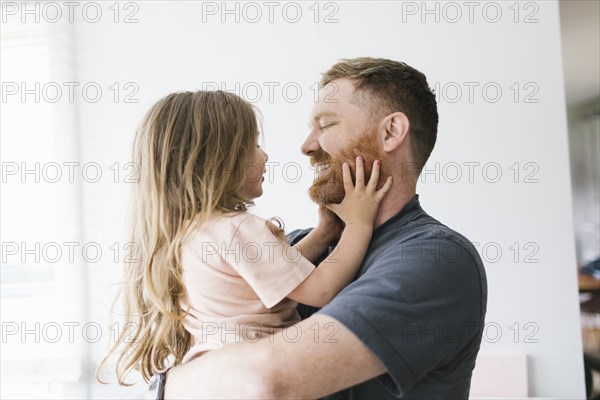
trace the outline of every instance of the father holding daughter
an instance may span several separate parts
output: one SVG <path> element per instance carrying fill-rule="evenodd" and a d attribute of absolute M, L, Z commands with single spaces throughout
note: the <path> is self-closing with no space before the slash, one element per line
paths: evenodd
<path fill-rule="evenodd" d="M 163 136 L 160 143 L 151 145 L 141 169 L 158 171 L 152 179 L 168 204 L 169 199 L 180 199 L 171 216 L 151 190 L 139 198 L 159 203 L 153 213 L 137 218 L 148 222 L 138 232 L 141 242 L 153 240 L 149 248 L 157 256 L 130 270 L 129 304 L 139 304 L 140 312 L 155 313 L 137 337 L 143 339 L 123 354 L 121 371 L 139 367 L 146 376 L 160 370 L 169 354 L 182 364 L 158 376 L 158 393 L 168 399 L 195 398 L 226 398 L 433 399 L 468 399 L 472 373 L 482 337 L 487 300 L 487 284 L 483 265 L 473 245 L 464 237 L 425 213 L 416 194 L 417 179 L 436 143 L 438 118 L 436 101 L 423 73 L 403 63 L 384 59 L 360 58 L 340 61 L 323 74 L 318 100 L 310 114 L 310 132 L 301 149 L 319 173 L 309 192 L 313 201 L 334 211 L 347 226 L 339 238 L 343 225 L 322 207 L 318 229 L 291 232 L 287 240 L 303 254 L 299 265 L 284 259 L 265 269 L 217 258 L 203 268 L 192 251 L 208 241 L 238 241 L 276 237 L 279 232 L 269 223 L 271 234 L 265 233 L 263 221 L 244 214 L 244 204 L 263 193 L 259 183 L 246 179 L 245 187 L 230 188 L 240 201 L 219 206 L 216 197 L 223 194 L 205 188 L 214 181 L 202 179 L 202 167 L 189 161 L 212 144 L 184 132 L 192 132 L 215 113 L 193 115 L 178 102 L 211 102 L 216 98 L 172 97 L 150 112 L 168 115 L 146 132 L 183 132 L 178 136 Z M 193 324 L 231 312 L 223 298 L 234 293 L 256 314 L 276 320 L 281 331 L 275 335 L 255 334 L 252 338 L 211 347 L 199 340 Z M 221 227 L 204 231 L 224 236 L 199 236 L 179 234 L 189 230 L 187 215 L 196 215 L 204 225 Z M 243 112 L 234 118 L 226 116 L 221 121 L 239 121 L 251 127 L 253 115 L 233 98 L 226 96 L 222 101 Z M 253 154 L 241 144 L 250 132 L 239 132 L 227 150 Z M 324 249 L 329 241 L 337 239 L 338 266 Z M 229 227 L 250 224 L 243 232 L 261 232 L 260 237 L 245 237 Z M 214 205 L 219 213 L 204 214 L 195 205 Z M 255 155 L 257 164 L 266 162 L 267 155 L 257 148 Z M 289 309 L 294 300 L 304 304 L 297 308 L 303 319 Z M 218 293 L 212 279 L 230 289 Z M 181 146 L 189 146 L 186 155 L 176 156 Z M 179 224 L 156 224 L 172 217 Z M 170 247 L 158 240 L 162 234 L 169 239 Z M 164 306 L 158 293 L 170 298 Z M 191 120 L 189 129 L 177 125 Z M 298 322 L 286 329 L 282 323 Z M 170 177 L 170 171 L 182 172 Z"/>
<path fill-rule="evenodd" d="M 358 58 L 340 61 L 323 74 L 319 101 L 313 108 L 310 118 L 311 130 L 301 149 L 321 173 L 310 190 L 311 198 L 319 204 L 340 203 L 345 195 L 341 168 L 334 168 L 346 162 L 353 166 L 356 155 L 363 156 L 366 168 L 375 160 L 381 160 L 380 177 L 393 176 L 393 184 L 379 206 L 369 247 L 356 279 L 347 286 L 327 305 L 301 321 L 289 336 L 302 331 L 301 337 L 293 343 L 282 335 L 252 343 L 234 343 L 170 370 L 167 376 L 165 398 L 313 398 L 348 399 L 423 398 L 468 399 L 471 376 L 482 337 L 487 300 L 487 286 L 484 267 L 473 245 L 465 238 L 425 213 L 421 207 L 416 192 L 417 179 L 435 144 L 438 120 L 436 100 L 427 83 L 425 75 L 406 64 L 385 59 Z M 293 245 L 309 231 L 290 234 Z"/>

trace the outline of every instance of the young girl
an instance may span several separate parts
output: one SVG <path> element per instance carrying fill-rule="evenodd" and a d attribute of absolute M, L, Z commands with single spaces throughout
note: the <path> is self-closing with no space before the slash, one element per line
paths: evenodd
<path fill-rule="evenodd" d="M 391 178 L 377 191 L 379 162 L 375 161 L 369 181 L 365 185 L 362 158 L 356 159 L 356 186 L 352 181 L 348 163 L 342 165 L 346 197 L 342 203 L 328 205 L 346 224 L 336 249 L 316 269 L 314 264 L 329 244 L 339 236 L 338 223 L 330 212 L 321 206 L 318 226 L 293 248 L 284 243 L 281 229 L 246 211 L 252 200 L 262 195 L 262 176 L 268 156 L 258 145 L 259 129 L 256 115 L 251 105 L 235 95 L 220 91 L 199 91 L 170 94 L 156 103 L 147 114 L 135 137 L 134 160 L 140 168 L 140 180 L 135 184 L 131 238 L 137 251 L 130 255 L 134 262 L 125 264 L 122 295 L 127 325 L 109 354 L 120 352 L 116 367 L 119 384 L 124 385 L 126 375 L 133 369 L 139 370 L 146 381 L 169 366 L 180 364 L 229 342 L 244 340 L 255 341 L 267 334 L 272 334 L 300 320 L 296 310 L 297 302 L 319 307 L 325 306 L 355 276 L 367 249 L 379 203 L 391 186 Z"/>

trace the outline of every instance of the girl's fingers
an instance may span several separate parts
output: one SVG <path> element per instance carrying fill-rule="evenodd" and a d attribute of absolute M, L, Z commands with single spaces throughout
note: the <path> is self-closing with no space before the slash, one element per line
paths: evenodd
<path fill-rule="evenodd" d="M 365 183 L 364 182 L 364 173 L 363 158 L 359 155 L 356 159 L 356 187 L 364 187 Z"/>
<path fill-rule="evenodd" d="M 350 170 L 349 166 L 347 162 L 342 163 L 343 180 L 345 192 L 347 194 L 352 193 L 354 186 L 352 182 Z"/>
<path fill-rule="evenodd" d="M 375 191 L 378 182 L 380 169 L 380 161 L 376 159 L 373 163 L 373 167 L 371 173 L 368 184 L 368 189 L 372 191 Z"/>
<path fill-rule="evenodd" d="M 377 191 L 378 198 L 381 199 L 388 193 L 391 187 L 393 179 L 392 180 L 392 176 L 389 176 L 386 180 L 385 184 L 382 187 L 382 188 Z"/>

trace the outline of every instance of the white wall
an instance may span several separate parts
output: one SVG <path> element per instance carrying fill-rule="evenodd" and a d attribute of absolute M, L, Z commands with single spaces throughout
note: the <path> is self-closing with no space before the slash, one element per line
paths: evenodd
<path fill-rule="evenodd" d="M 305 194 L 312 177 L 305 158 L 299 153 L 319 74 L 340 58 L 375 56 L 404 61 L 425 72 L 431 85 L 438 83 L 441 89 L 439 139 L 419 191 L 425 210 L 476 242 L 486 261 L 489 286 L 488 328 L 481 352 L 491 353 L 525 353 L 529 359 L 529 395 L 541 397 L 584 398 L 580 336 L 560 40 L 557 2 L 517 3 L 518 17 L 513 2 L 477 3 L 471 10 L 463 3 L 426 3 L 429 9 L 439 8 L 439 23 L 435 14 L 422 15 L 422 2 L 355 2 L 319 3 L 319 22 L 333 11 L 336 23 L 315 23 L 314 4 L 298 3 L 303 15 L 297 23 L 285 22 L 295 17 L 293 5 L 282 15 L 283 3 L 277 4 L 270 24 L 267 5 L 258 2 L 263 18 L 255 24 L 243 19 L 255 19 L 255 9 L 240 7 L 240 23 L 234 22 L 235 15 L 206 15 L 200 2 L 140 2 L 132 24 L 114 23 L 107 3 L 101 21 L 94 24 L 80 20 L 76 25 L 77 81 L 101 83 L 106 95 L 97 103 L 80 102 L 79 117 L 83 161 L 95 161 L 107 167 L 116 162 L 127 163 L 134 130 L 143 113 L 158 98 L 172 91 L 201 89 L 206 82 L 226 82 L 226 88 L 245 87 L 247 97 L 256 97 L 255 86 L 262 88 L 262 95 L 256 104 L 265 115 L 266 147 L 271 162 L 280 162 L 255 210 L 261 216 L 282 216 L 288 228 L 307 227 L 316 223 L 315 209 Z M 83 186 L 85 241 L 123 242 L 122 229 L 127 201 L 127 184 L 103 183 Z M 120 265 L 109 261 L 89 265 L 92 302 L 91 320 L 105 321 L 108 286 L 120 278 Z M 112 82 L 134 82 L 139 88 L 138 103 L 114 103 L 109 97 Z M 294 86 L 303 91 L 297 102 L 287 101 L 280 89 L 289 83 L 288 99 L 295 97 Z M 302 178 L 293 183 L 295 168 L 293 162 L 302 166 Z M 274 97 L 269 99 L 267 82 L 275 82 Z M 289 165 L 287 180 L 282 174 L 282 165 Z M 501 88 L 502 95 L 493 103 L 497 87 Z M 136 9 L 121 9 L 120 18 Z M 456 87 L 462 88 L 462 96 L 456 100 Z M 497 8 L 502 12 L 498 22 L 487 22 L 496 19 Z M 98 345 L 93 356 L 98 357 L 102 349 Z M 475 166 L 471 180 L 468 165 Z M 538 22 L 524 23 L 527 16 Z M 221 8 L 220 1 L 208 6 Z M 475 88 L 471 100 L 468 87 Z M 520 98 L 514 98 L 517 85 Z M 498 167 L 501 177 L 495 182 Z"/>

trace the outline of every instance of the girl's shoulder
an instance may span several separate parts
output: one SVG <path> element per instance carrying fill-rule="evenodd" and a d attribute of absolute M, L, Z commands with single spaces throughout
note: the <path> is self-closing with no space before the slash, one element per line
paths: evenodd
<path fill-rule="evenodd" d="M 238 211 L 240 212 L 213 213 L 210 217 L 206 219 L 205 223 L 213 224 L 226 225 L 234 225 L 238 226 L 246 222 L 264 221 L 262 218 L 251 213 L 246 211 Z"/>
<path fill-rule="evenodd" d="M 253 230 L 259 227 L 264 227 L 266 223 L 265 219 L 245 211 L 240 212 L 218 213 L 214 213 L 209 216 L 202 222 L 195 222 L 191 224 L 187 234 L 187 240 L 191 240 L 195 239 L 200 240 L 216 239 L 225 240 L 233 238 L 240 230 L 244 231 Z"/>

